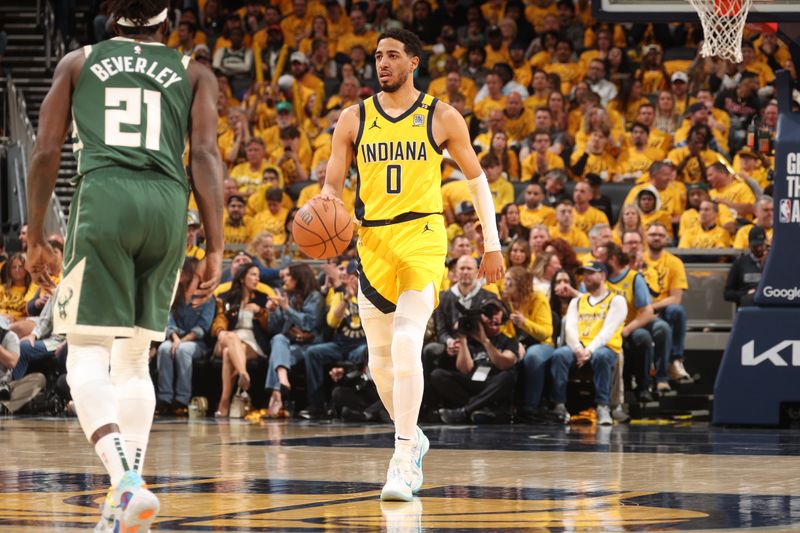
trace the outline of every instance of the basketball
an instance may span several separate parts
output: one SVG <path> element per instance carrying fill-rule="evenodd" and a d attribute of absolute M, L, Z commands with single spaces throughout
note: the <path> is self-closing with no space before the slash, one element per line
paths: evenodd
<path fill-rule="evenodd" d="M 292 227 L 292 238 L 302 252 L 309 257 L 315 259 L 327 259 L 342 254 L 350 244 L 353 232 L 353 226 L 351 216 L 341 204 L 334 200 L 325 200 L 321 198 L 313 198 L 301 207 L 294 216 Z"/>

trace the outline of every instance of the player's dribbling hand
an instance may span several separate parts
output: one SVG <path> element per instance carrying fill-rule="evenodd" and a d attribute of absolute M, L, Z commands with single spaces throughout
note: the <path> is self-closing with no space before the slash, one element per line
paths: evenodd
<path fill-rule="evenodd" d="M 344 206 L 343 200 L 338 196 L 334 194 L 328 193 L 320 193 L 312 199 L 320 199 L 326 201 L 336 201 L 339 205 Z"/>
<path fill-rule="evenodd" d="M 27 251 L 27 256 L 25 266 L 35 283 L 46 290 L 55 288 L 55 284 L 51 278 L 51 273 L 58 272 L 58 259 L 53 249 L 50 244 L 43 240 L 41 241 L 29 241 Z"/>
<path fill-rule="evenodd" d="M 485 252 L 479 268 L 478 277 L 484 277 L 487 283 L 494 283 L 498 281 L 503 277 L 504 271 L 504 262 L 502 254 L 500 251 L 494 251 L 492 252 Z"/>
<path fill-rule="evenodd" d="M 209 300 L 212 296 L 214 291 L 219 284 L 221 276 L 222 264 L 222 252 L 209 252 L 202 260 L 198 262 L 194 277 L 190 284 L 188 293 L 189 293 L 193 307 L 199 307 Z"/>

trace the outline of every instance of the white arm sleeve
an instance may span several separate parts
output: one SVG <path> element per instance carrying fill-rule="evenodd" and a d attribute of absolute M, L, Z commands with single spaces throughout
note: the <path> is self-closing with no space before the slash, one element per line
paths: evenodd
<path fill-rule="evenodd" d="M 574 298 L 570 301 L 564 321 L 564 332 L 565 344 L 574 352 L 580 345 L 578 334 L 578 302 L 579 298 Z"/>
<path fill-rule="evenodd" d="M 494 203 L 485 173 L 482 172 L 479 176 L 473 179 L 468 179 L 467 182 L 476 212 L 482 225 L 484 241 L 484 250 L 487 252 L 500 251 L 501 247 L 496 223 Z"/>
<path fill-rule="evenodd" d="M 624 298 L 616 294 L 612 299 L 603 326 L 597 335 L 589 344 L 587 348 L 590 352 L 594 352 L 598 348 L 606 345 L 610 340 L 616 330 L 625 320 L 627 316 L 627 304 Z"/>

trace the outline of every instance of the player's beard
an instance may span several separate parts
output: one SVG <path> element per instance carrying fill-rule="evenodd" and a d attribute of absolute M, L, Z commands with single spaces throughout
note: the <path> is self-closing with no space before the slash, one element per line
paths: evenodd
<path fill-rule="evenodd" d="M 395 92 L 406 83 L 408 76 L 408 72 L 404 72 L 399 75 L 399 79 L 394 83 L 380 83 L 381 90 L 387 93 L 391 93 Z"/>

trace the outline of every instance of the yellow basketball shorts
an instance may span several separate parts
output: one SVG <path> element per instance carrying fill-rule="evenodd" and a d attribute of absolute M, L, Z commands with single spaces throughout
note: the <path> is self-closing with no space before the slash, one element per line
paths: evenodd
<path fill-rule="evenodd" d="M 438 289 L 444 274 L 447 249 L 447 236 L 443 217 L 439 214 L 433 214 L 415 220 L 374 227 L 361 227 L 359 231 L 358 245 L 360 288 L 365 297 L 384 313 L 395 312 L 398 296 L 403 292 L 409 290 L 421 291 L 430 283 L 434 283 L 435 303 L 438 307 Z"/>

